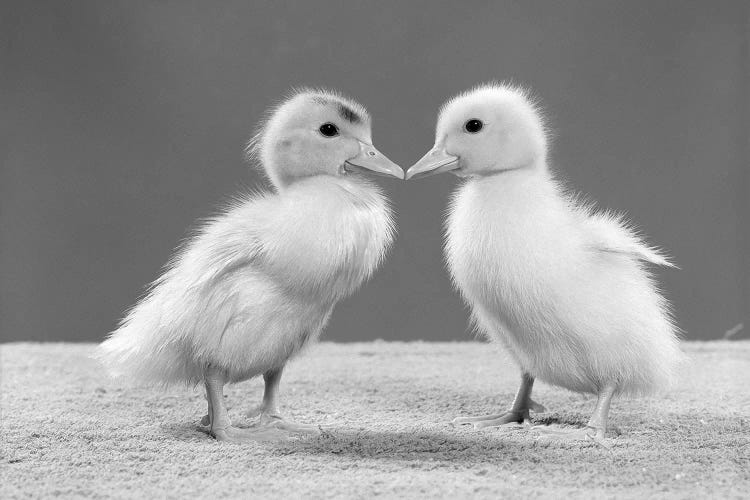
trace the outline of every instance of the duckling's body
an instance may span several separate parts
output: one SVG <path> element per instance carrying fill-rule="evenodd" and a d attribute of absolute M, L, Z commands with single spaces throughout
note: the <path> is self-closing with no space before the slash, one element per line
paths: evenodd
<path fill-rule="evenodd" d="M 670 384 L 673 365 L 664 361 L 675 357 L 677 349 L 672 325 L 665 313 L 665 302 L 655 290 L 649 274 L 640 258 L 652 252 L 640 243 L 616 218 L 593 213 L 565 196 L 545 171 L 519 170 L 486 177 L 469 179 L 456 193 L 446 225 L 446 258 L 454 281 L 471 307 L 476 324 L 485 335 L 504 344 L 525 372 L 546 382 L 575 391 L 597 394 L 608 383 L 616 381 L 616 393 L 649 394 Z M 609 240 L 609 231 L 621 235 L 632 247 Z M 643 254 L 633 253 L 640 246 Z"/>
<path fill-rule="evenodd" d="M 281 193 L 250 196 L 235 201 L 229 209 L 206 224 L 178 255 L 150 292 L 127 317 L 112 338 L 103 344 L 102 349 L 110 353 L 115 371 L 126 373 L 143 382 L 183 383 L 194 384 L 202 381 L 206 364 L 223 366 L 228 382 L 239 382 L 278 367 L 320 334 L 337 302 L 355 291 L 377 266 L 392 240 L 392 221 L 387 201 L 378 188 L 364 179 L 351 177 L 316 176 L 299 181 Z"/>
<path fill-rule="evenodd" d="M 460 95 L 444 105 L 439 117 L 434 148 L 408 171 L 407 178 L 449 171 L 467 179 L 456 192 L 447 217 L 445 252 L 452 279 L 470 307 L 479 332 L 505 345 L 522 369 L 522 383 L 510 411 L 501 414 L 455 419 L 455 424 L 471 423 L 478 427 L 496 426 L 528 420 L 530 410 L 544 410 L 530 398 L 535 378 L 575 391 L 596 394 L 600 399 L 587 429 L 569 436 L 603 440 L 611 397 L 616 394 L 647 395 L 668 388 L 681 355 L 666 300 L 660 295 L 646 264 L 671 265 L 660 253 L 644 244 L 621 217 L 594 211 L 592 207 L 567 194 L 554 179 L 547 166 L 547 136 L 540 113 L 524 91 L 500 85 L 486 85 Z"/>
<path fill-rule="evenodd" d="M 393 225 L 387 199 L 375 185 L 351 171 L 374 171 L 402 178 L 403 172 L 371 146 L 369 117 L 359 104 L 326 91 L 301 91 L 280 106 L 255 141 L 262 164 L 276 191 L 237 197 L 223 213 L 205 223 L 184 246 L 150 290 L 100 348 L 100 357 L 114 373 L 147 383 L 205 383 L 209 410 L 203 421 L 212 436 L 222 440 L 274 438 L 280 429 L 297 432 L 315 432 L 317 428 L 283 421 L 278 410 L 277 397 L 280 376 L 287 361 L 321 334 L 337 302 L 350 295 L 374 272 L 392 241 Z M 263 373 L 266 385 L 263 403 L 258 409 L 261 424 L 250 430 L 231 427 L 222 397 L 224 383 L 244 381 Z"/>

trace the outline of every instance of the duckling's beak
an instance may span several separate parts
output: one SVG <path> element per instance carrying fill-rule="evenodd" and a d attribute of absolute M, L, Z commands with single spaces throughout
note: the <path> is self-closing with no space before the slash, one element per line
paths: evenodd
<path fill-rule="evenodd" d="M 458 157 L 449 154 L 441 147 L 435 147 L 422 157 L 419 161 L 409 168 L 406 174 L 406 179 L 420 178 L 454 170 L 459 167 Z"/>
<path fill-rule="evenodd" d="M 346 161 L 344 167 L 345 171 L 366 171 L 378 175 L 395 177 L 399 179 L 404 179 L 404 171 L 398 166 L 381 153 L 373 146 L 359 141 L 360 151 L 358 155 Z"/>

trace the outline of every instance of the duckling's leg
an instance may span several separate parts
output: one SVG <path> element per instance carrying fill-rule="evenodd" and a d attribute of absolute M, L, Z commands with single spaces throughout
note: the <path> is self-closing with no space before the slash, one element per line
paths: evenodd
<path fill-rule="evenodd" d="M 286 439 L 284 434 L 272 429 L 241 429 L 232 426 L 223 399 L 223 389 L 226 378 L 223 370 L 209 366 L 206 370 L 204 377 L 208 404 L 208 433 L 219 441 L 228 441 L 237 442 L 250 440 L 255 441 L 280 440 Z"/>
<path fill-rule="evenodd" d="M 248 416 L 253 417 L 259 417 L 259 421 L 255 425 L 258 427 L 264 427 L 273 428 L 293 433 L 320 434 L 320 427 L 315 425 L 301 424 L 289 421 L 283 418 L 278 407 L 278 395 L 280 382 L 284 366 L 271 370 L 263 374 L 265 386 L 263 402 L 256 408 L 248 412 Z"/>
<path fill-rule="evenodd" d="M 555 429 L 548 426 L 534 426 L 532 430 L 539 433 L 540 437 L 568 441 L 575 441 L 582 440 L 593 441 L 603 447 L 609 449 L 610 447 L 604 440 L 607 427 L 608 414 L 610 406 L 611 400 L 616 390 L 616 385 L 611 384 L 603 388 L 599 393 L 596 407 L 593 414 L 585 428 L 571 430 Z"/>
<path fill-rule="evenodd" d="M 530 422 L 530 416 L 529 411 L 542 412 L 546 411 L 544 407 L 531 399 L 531 393 L 533 388 L 534 378 L 529 373 L 522 373 L 522 381 L 514 400 L 511 409 L 505 413 L 474 417 L 458 417 L 453 420 L 453 425 L 472 424 L 477 429 L 488 427 L 496 427 L 511 424 L 521 424 Z"/>

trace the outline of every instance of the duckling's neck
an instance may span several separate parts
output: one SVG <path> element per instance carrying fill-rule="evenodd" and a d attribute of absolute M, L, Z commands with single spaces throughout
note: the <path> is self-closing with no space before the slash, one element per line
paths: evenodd
<path fill-rule="evenodd" d="M 545 173 L 549 171 L 543 158 L 532 162 L 502 169 L 487 170 L 468 176 L 472 178 L 488 178 L 512 174 L 517 172 L 540 173 Z M 460 171 L 457 175 L 461 176 Z"/>
<path fill-rule="evenodd" d="M 365 178 L 360 175 L 352 174 L 337 175 L 327 174 L 315 174 L 315 175 L 288 177 L 280 179 L 276 182 L 272 182 L 278 193 L 283 193 L 290 189 L 294 189 L 301 186 L 319 183 L 344 186 L 374 187 L 374 185 Z"/>
<path fill-rule="evenodd" d="M 472 193 L 471 198 L 480 203 L 485 211 L 492 207 L 494 217 L 498 220 L 507 220 L 512 221 L 531 215 L 539 205 L 559 198 L 559 188 L 553 177 L 546 166 L 539 168 L 521 168 L 501 171 L 494 175 L 476 176 L 468 180 L 463 191 L 467 193 Z"/>

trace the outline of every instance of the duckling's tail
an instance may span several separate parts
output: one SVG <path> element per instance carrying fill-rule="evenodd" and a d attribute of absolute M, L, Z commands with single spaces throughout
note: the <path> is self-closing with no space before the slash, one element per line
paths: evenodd
<path fill-rule="evenodd" d="M 168 386 L 177 383 L 197 383 L 200 379 L 200 371 L 189 362 L 190 357 L 186 356 L 179 340 L 161 322 L 157 304 L 147 298 L 132 310 L 118 328 L 100 345 L 93 356 L 106 367 L 111 376 L 139 384 Z"/>

